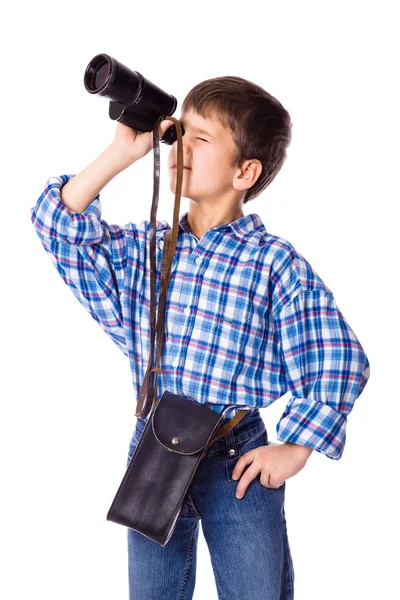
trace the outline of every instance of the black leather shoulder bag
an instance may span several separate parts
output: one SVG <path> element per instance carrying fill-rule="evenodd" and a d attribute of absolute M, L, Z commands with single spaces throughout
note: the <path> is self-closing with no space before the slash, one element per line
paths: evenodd
<path fill-rule="evenodd" d="M 108 512 L 107 519 L 135 530 L 162 546 L 167 544 L 173 533 L 179 515 L 201 461 L 211 444 L 231 430 L 249 411 L 240 409 L 232 419 L 222 426 L 223 415 L 194 400 L 165 390 L 158 401 L 157 396 L 157 375 L 163 371 L 159 366 L 164 333 L 166 294 L 170 279 L 172 259 L 176 248 L 183 170 L 182 130 L 178 120 L 170 116 L 161 116 L 153 126 L 154 170 L 154 185 L 150 224 L 150 325 L 151 329 L 149 362 L 139 396 L 135 416 L 145 418 L 149 415 L 147 423 Z M 164 237 L 158 317 L 156 322 L 156 217 L 159 195 L 160 153 L 159 148 L 159 123 L 165 118 L 174 122 L 177 130 L 177 175 L 172 229 L 168 230 Z M 156 363 L 154 367 L 154 345 L 157 332 Z"/>

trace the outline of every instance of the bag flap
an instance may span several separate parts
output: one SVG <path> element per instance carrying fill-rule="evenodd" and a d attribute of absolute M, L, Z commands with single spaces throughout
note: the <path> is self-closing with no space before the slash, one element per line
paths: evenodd
<path fill-rule="evenodd" d="M 152 422 L 153 432 L 158 441 L 168 449 L 176 453 L 185 455 L 197 453 L 205 447 L 222 419 L 223 415 L 191 399 L 170 392 L 164 391 L 153 413 Z"/>

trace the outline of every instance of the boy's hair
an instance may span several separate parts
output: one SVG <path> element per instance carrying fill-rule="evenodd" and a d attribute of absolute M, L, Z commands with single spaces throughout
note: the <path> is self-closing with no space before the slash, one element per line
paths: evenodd
<path fill-rule="evenodd" d="M 224 76 L 205 80 L 191 89 L 184 99 L 181 109 L 182 114 L 190 110 L 199 114 L 204 118 L 217 118 L 225 127 L 230 128 L 236 145 L 236 149 L 231 166 L 239 166 L 247 159 L 257 158 L 262 164 L 262 171 L 253 186 L 247 190 L 243 200 L 243 204 L 256 198 L 273 180 L 283 165 L 287 157 L 286 150 L 291 141 L 292 133 L 292 122 L 289 114 L 279 101 L 260 86 L 240 77 L 234 76 Z"/>

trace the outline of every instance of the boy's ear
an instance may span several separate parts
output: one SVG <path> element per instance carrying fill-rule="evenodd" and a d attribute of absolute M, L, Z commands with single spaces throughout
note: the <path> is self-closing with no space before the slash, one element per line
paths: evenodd
<path fill-rule="evenodd" d="M 241 169 L 239 169 L 238 174 L 236 178 L 241 185 L 240 189 L 247 189 L 253 186 L 261 174 L 262 170 L 262 163 L 257 159 L 251 159 L 245 161 Z M 242 187 L 243 184 L 247 184 L 243 187 Z"/>

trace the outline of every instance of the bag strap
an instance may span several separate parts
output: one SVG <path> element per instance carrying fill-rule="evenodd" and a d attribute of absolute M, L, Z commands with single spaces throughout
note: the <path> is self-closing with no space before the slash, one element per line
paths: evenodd
<path fill-rule="evenodd" d="M 172 261 L 176 248 L 178 233 L 178 226 L 183 174 L 183 158 L 182 133 L 180 121 L 171 116 L 160 116 L 153 128 L 154 169 L 153 192 L 150 221 L 150 355 L 148 365 L 139 395 L 135 416 L 146 418 L 150 411 L 154 411 L 158 402 L 157 395 L 157 379 L 156 375 L 162 373 L 162 369 L 158 366 L 154 366 L 154 351 L 155 337 L 157 332 L 156 365 L 160 365 L 161 352 L 165 330 L 164 326 L 165 316 L 166 295 L 170 279 Z M 163 119 L 172 120 L 175 124 L 177 135 L 177 161 L 175 199 L 172 228 L 165 233 L 163 250 L 159 302 L 157 324 L 156 323 L 156 218 L 158 206 L 159 192 L 160 159 L 159 136 L 159 124 Z M 247 414 L 248 410 L 238 410 L 233 418 L 219 428 L 211 441 L 215 441 L 222 437 L 229 431 Z"/>

